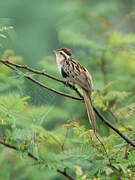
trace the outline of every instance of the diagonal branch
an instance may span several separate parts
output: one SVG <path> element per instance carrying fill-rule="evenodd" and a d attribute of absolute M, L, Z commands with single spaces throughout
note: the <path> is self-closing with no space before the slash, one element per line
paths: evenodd
<path fill-rule="evenodd" d="M 29 76 L 23 73 L 25 78 L 26 78 L 43 87 L 43 88 L 47 88 L 49 90 L 61 95 L 75 100 L 79 100 L 83 101 L 83 97 L 76 87 L 70 84 L 65 81 L 59 79 L 47 74 L 48 73 L 38 71 L 30 68 L 25 65 L 20 65 L 13 63 L 10 62 L 6 60 L 7 61 L 1 60 L 0 61 L 0 62 L 4 64 L 10 68 L 16 71 L 18 71 L 17 67 L 18 68 L 22 68 L 30 71 L 34 73 L 43 75 L 47 77 L 62 83 L 64 84 L 75 91 L 79 96 L 80 98 L 75 97 L 64 93 L 62 92 L 56 91 L 56 90 L 49 87 L 40 82 Z M 129 144 L 134 147 L 135 147 L 135 142 L 134 142 L 129 139 L 121 132 L 108 121 L 104 118 L 104 116 L 100 113 L 96 107 L 93 107 L 95 112 L 100 119 L 108 126 L 112 129 L 118 134 Z"/>
<path fill-rule="evenodd" d="M 118 134 L 129 144 L 134 147 L 135 147 L 135 142 L 130 140 L 131 139 L 129 139 L 120 131 L 115 127 L 108 121 L 104 118 L 104 116 L 100 113 L 96 107 L 93 107 L 93 108 L 95 112 L 102 121 L 108 126 L 112 129 Z"/>
<path fill-rule="evenodd" d="M 24 74 L 24 77 L 32 81 L 40 86 L 49 90 L 63 96 L 76 100 L 83 100 L 83 98 L 81 98 L 75 97 L 70 95 L 56 90 L 47 86 L 40 82 L 29 76 Z"/>
<path fill-rule="evenodd" d="M 81 98 L 80 98 L 73 96 L 70 95 L 56 90 L 47 86 L 44 84 L 31 77 L 28 75 L 21 72 L 24 76 L 27 80 L 28 79 L 42 87 L 47 89 L 58 94 L 72 99 L 77 100 L 83 100 L 82 96 Z M 18 72 L 18 69 L 15 67 L 6 62 L 1 62 L 10 68 Z"/>
<path fill-rule="evenodd" d="M 7 65 L 11 65 L 10 68 L 17 71 L 17 68 L 22 69 L 28 70 L 28 71 L 33 73 L 35 74 L 39 74 L 45 76 L 49 78 L 57 81 L 64 84 L 65 86 L 69 87 L 69 88 L 74 90 L 80 97 L 81 98 L 83 99 L 83 97 L 76 87 L 70 83 L 66 81 L 60 79 L 48 74 L 43 71 L 39 71 L 31 68 L 26 65 L 21 65 L 11 62 L 7 60 L 0 60 L 0 62 L 4 64 L 9 67 L 9 66 Z M 14 69 L 11 67 L 15 67 L 15 69 Z"/>
<path fill-rule="evenodd" d="M 48 74 L 49 73 L 47 73 L 43 71 L 36 70 L 27 66 L 28 65 L 21 65 L 11 62 L 7 60 L 0 60 L 1 63 L 7 64 L 20 69 L 24 69 L 29 71 L 30 72 L 34 73 L 35 74 L 39 74 L 45 76 L 49 78 L 57 81 L 58 82 L 62 83 L 66 86 L 72 89 L 77 92 L 78 96 L 79 95 L 82 99 L 83 97 L 75 86 L 66 81 L 60 79 Z"/>
<path fill-rule="evenodd" d="M 0 140 L 0 144 L 1 144 L 7 147 L 16 151 L 19 151 L 19 148 L 13 145 L 11 145 L 7 143 L 5 143 L 5 142 Z M 70 180 L 76 180 L 71 176 L 65 171 L 63 171 L 59 169 L 57 169 L 57 173 L 58 172 L 66 177 Z M 36 156 L 35 157 L 32 153 L 28 152 L 27 152 L 27 156 L 33 159 L 33 160 L 41 162 L 40 161 Z"/>
<path fill-rule="evenodd" d="M 43 71 L 39 71 L 31 68 L 26 65 L 21 65 L 11 62 L 7 60 L 0 60 L 1 63 L 8 64 L 15 67 L 20 69 L 24 69 L 29 71 L 35 74 L 39 74 L 45 76 L 49 78 L 57 81 L 62 83 L 66 84 L 66 81 L 60 79 L 48 74 L 47 73 Z"/>

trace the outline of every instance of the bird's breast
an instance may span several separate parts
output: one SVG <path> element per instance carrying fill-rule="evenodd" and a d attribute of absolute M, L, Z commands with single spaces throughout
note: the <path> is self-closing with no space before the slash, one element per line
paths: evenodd
<path fill-rule="evenodd" d="M 58 69 L 61 74 L 61 71 L 62 65 L 60 64 L 58 64 Z"/>

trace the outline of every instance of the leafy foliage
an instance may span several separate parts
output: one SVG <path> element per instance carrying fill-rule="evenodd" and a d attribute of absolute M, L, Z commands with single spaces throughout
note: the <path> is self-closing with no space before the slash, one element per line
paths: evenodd
<path fill-rule="evenodd" d="M 0 145 L 0 177 L 7 179 L 30 179 L 34 180 L 39 179 L 64 179 L 65 177 L 59 174 L 56 170 L 60 169 L 70 174 L 78 180 L 101 179 L 117 179 L 121 177 L 123 179 L 135 179 L 135 160 L 134 162 L 135 150 L 120 137 L 107 127 L 97 118 L 99 136 L 101 143 L 95 136 L 89 125 L 85 105 L 51 93 L 35 86 L 30 81 L 26 81 L 21 73 L 16 72 L 0 63 L 0 141 L 13 145 L 17 147 L 17 153 L 10 149 Z M 106 118 L 124 133 L 129 139 L 134 140 L 135 126 L 135 102 L 134 104 L 135 96 L 134 92 L 135 88 L 134 74 L 135 76 L 135 49 L 134 51 L 135 35 L 132 20 L 134 13 L 125 14 L 125 12 L 129 12 L 133 9 L 126 5 L 126 1 L 123 2 L 123 10 L 119 11 L 119 4 L 122 1 L 106 1 L 72 0 L 57 2 L 56 10 L 52 12 L 59 17 L 55 26 L 60 46 L 67 46 L 73 50 L 73 57 L 86 67 L 92 75 L 94 84 L 94 91 L 92 97 L 94 106 L 98 108 Z M 9 60 L 16 63 L 22 63 L 24 59 L 14 51 L 7 48 L 3 49 L 3 39 L 7 38 L 9 34 L 9 29 L 2 29 L 0 32 L 0 58 Z M 51 74 L 60 77 L 56 68 L 56 64 L 53 56 L 46 56 L 34 66 L 38 66 Z M 70 89 L 56 82 L 41 76 L 33 76 L 47 85 L 61 91 L 68 93 L 73 93 Z M 38 161 L 28 158 L 28 152 L 38 158 Z M 126 21 L 129 17 L 130 21 Z M 33 57 L 35 53 L 31 53 Z"/>

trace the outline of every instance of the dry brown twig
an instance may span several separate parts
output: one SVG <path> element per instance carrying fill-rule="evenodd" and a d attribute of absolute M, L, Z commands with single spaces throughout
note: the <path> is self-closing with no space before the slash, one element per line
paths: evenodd
<path fill-rule="evenodd" d="M 35 74 L 39 74 L 47 77 L 53 80 L 57 80 L 55 81 L 62 83 L 66 86 L 76 91 L 76 93 L 81 97 L 78 99 L 77 97 L 77 100 L 82 100 L 81 99 L 83 100 L 83 97 L 76 87 L 68 82 L 55 77 L 51 75 L 50 75 L 44 71 L 39 71 L 31 68 L 26 65 L 21 65 L 14 63 L 10 62 L 7 60 L 0 60 L 0 62 L 1 62 L 6 65 L 10 65 L 17 68 L 22 69 L 29 70 L 27 71 L 31 72 Z M 16 70 L 18 69 L 14 69 L 12 70 Z M 12 68 L 11 66 L 10 68 Z"/>
<path fill-rule="evenodd" d="M 72 96 L 68 94 L 61 92 L 49 87 L 33 78 L 29 75 L 26 73 L 27 74 L 23 73 L 22 73 L 25 78 L 28 79 L 42 87 L 47 89 L 60 95 L 76 100 L 83 100 L 83 97 L 77 98 L 79 97 Z M 34 70 L 30 68 L 29 69 L 31 69 L 31 72 L 35 73 L 36 74 L 40 74 L 46 76 L 45 74 L 47 74 L 47 78 L 48 77 L 52 79 L 54 79 L 65 84 L 67 86 L 72 86 L 71 88 L 75 88 L 73 86 L 69 84 L 64 81 L 57 78 L 52 77 L 54 76 L 49 75 L 46 73 L 45 73 L 38 71 Z M 21 65 L 16 65 L 18 64 L 13 63 L 6 61 L 1 61 L 0 59 L 0 63 L 1 62 L 7 66 L 15 71 L 19 71 L 18 70 L 17 68 L 21 68 Z M 23 69 L 27 69 L 28 71 L 28 69 L 29 68 L 25 65 L 22 66 Z M 13 65 L 15 64 L 15 66 Z"/>

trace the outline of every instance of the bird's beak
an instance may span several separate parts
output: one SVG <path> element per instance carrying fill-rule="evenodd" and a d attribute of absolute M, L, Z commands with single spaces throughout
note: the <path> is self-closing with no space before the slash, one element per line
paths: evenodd
<path fill-rule="evenodd" d="M 61 54 L 60 53 L 59 51 L 55 50 L 52 51 L 57 55 Z"/>

